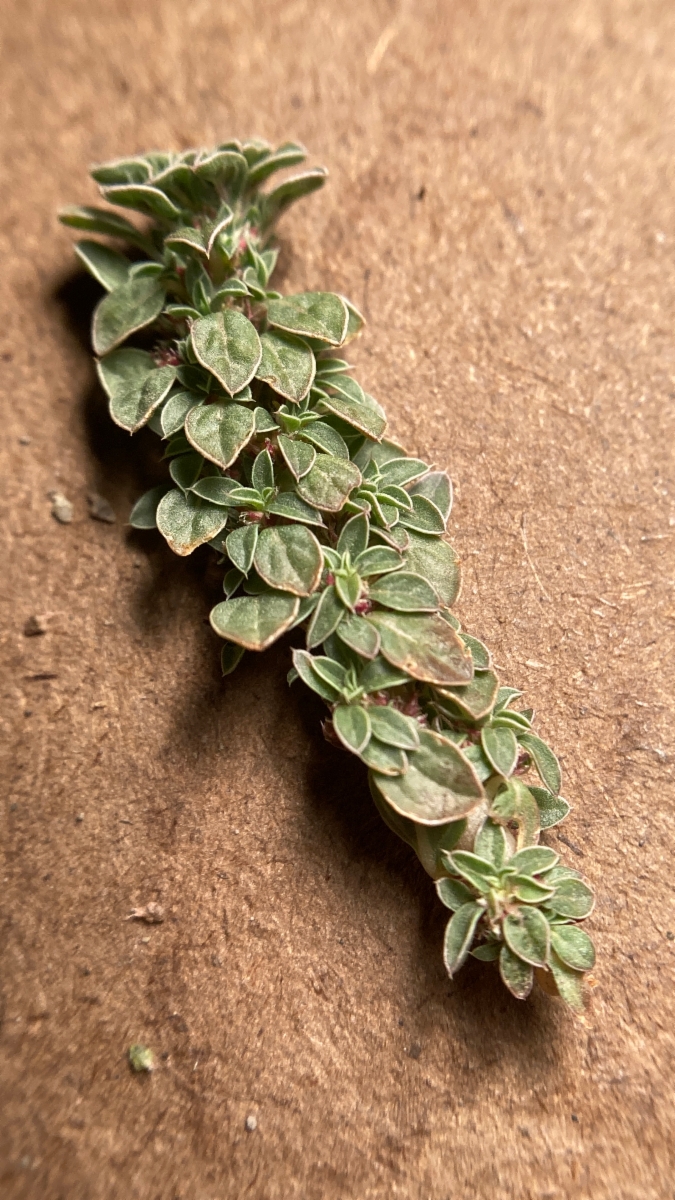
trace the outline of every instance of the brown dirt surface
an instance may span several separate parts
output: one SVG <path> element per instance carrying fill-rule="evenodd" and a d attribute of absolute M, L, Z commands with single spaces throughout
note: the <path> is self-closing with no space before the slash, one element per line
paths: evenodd
<path fill-rule="evenodd" d="M 675 909 L 667 865 L 673 856 L 674 421 L 674 224 L 675 8 L 663 0 L 419 0 L 397 6 L 384 0 L 190 0 L 4 0 L 0 80 L 2 160 L 0 375 L 3 402 L 2 481 L 3 840 L 0 1191 L 7 1200 L 503 1200 L 662 1200 L 673 1195 L 673 986 Z M 379 823 L 359 764 L 321 741 L 319 701 L 285 685 L 289 646 L 281 644 L 222 683 L 207 614 L 219 586 L 206 552 L 178 561 L 155 535 L 137 536 L 124 527 L 132 502 L 151 478 L 145 437 L 132 441 L 109 423 L 95 381 L 86 331 L 96 290 L 74 272 L 70 235 L 54 223 L 59 204 L 94 201 L 88 163 L 149 148 L 179 148 L 251 135 L 302 140 L 331 171 L 330 185 L 283 221 L 283 288 L 340 289 L 364 308 L 370 326 L 352 354 L 362 382 L 387 408 L 394 436 L 451 471 L 457 488 L 451 535 L 464 563 L 461 620 L 493 647 L 505 681 L 522 687 L 562 760 L 572 817 L 547 839 L 598 888 L 591 928 L 600 952 L 588 1014 L 579 1021 L 540 991 L 524 1004 L 509 999 L 489 966 L 473 962 L 450 984 L 440 958 L 444 913 L 417 859 Z M 151 1046 L 159 1067 L 149 1078 L 131 1074 L 125 1052 L 133 1041 Z M 95 492 L 113 504 L 116 524 L 90 519 L 87 497 Z M 165 910 L 161 924 L 125 920 L 150 902 Z M 54 520 L 50 491 L 72 502 L 72 522 Z M 47 631 L 23 634 L 33 615 Z"/>

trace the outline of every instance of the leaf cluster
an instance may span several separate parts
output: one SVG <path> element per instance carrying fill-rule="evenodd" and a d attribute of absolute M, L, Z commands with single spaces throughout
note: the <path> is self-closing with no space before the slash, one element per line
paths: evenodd
<path fill-rule="evenodd" d="M 591 911 L 590 891 L 538 838 L 568 814 L 557 758 L 533 730 L 533 712 L 513 707 L 521 693 L 500 684 L 486 645 L 463 630 L 452 611 L 461 584 L 457 557 L 446 538 L 453 491 L 448 473 L 408 454 L 387 436 L 384 409 L 356 380 L 342 351 L 364 326 L 360 313 L 345 297 L 328 291 L 282 295 L 273 288 L 275 223 L 292 202 L 323 185 L 325 170 L 308 170 L 272 184 L 272 176 L 305 160 L 302 146 L 251 141 L 173 155 L 153 153 L 100 165 L 91 170 L 106 203 L 136 213 L 135 223 L 108 207 L 67 208 L 60 217 L 66 225 L 110 240 L 80 240 L 75 252 L 106 292 L 94 312 L 92 338 L 112 420 L 131 434 L 147 424 L 162 441 L 167 480 L 138 499 L 129 521 L 137 529 L 157 528 L 179 556 L 208 543 L 223 563 L 223 600 L 211 611 L 211 627 L 223 639 L 222 672 L 232 672 L 246 650 L 262 651 L 295 626 L 304 630 L 305 648 L 294 650 L 290 682 L 300 679 L 328 705 L 325 733 L 367 765 L 374 800 L 387 825 L 413 846 L 453 915 L 446 934 L 445 963 L 451 976 L 468 955 L 498 959 L 504 984 L 519 998 L 529 993 L 535 969 L 548 974 L 567 1003 L 580 1005 L 582 973 L 592 966 L 592 945 L 576 923 Z"/>

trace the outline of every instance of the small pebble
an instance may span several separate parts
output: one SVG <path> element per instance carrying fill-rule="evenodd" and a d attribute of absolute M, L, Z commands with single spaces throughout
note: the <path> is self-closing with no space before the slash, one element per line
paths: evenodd
<path fill-rule="evenodd" d="M 126 920 L 141 920 L 148 924 L 161 924 L 164 920 L 164 911 L 161 905 L 155 902 L 150 902 L 146 906 L 132 909 Z"/>
<path fill-rule="evenodd" d="M 82 812 L 76 814 L 75 819 L 76 823 L 80 823 L 84 821 L 85 814 Z"/>
<path fill-rule="evenodd" d="M 91 493 L 88 496 L 89 512 L 90 518 L 106 523 L 115 523 L 116 517 L 114 510 L 106 498 L 97 493 Z"/>
<path fill-rule="evenodd" d="M 251 1114 L 252 1115 L 247 1116 L 245 1122 L 245 1127 L 248 1132 L 252 1132 L 256 1130 L 258 1124 L 256 1116 Z"/>
<path fill-rule="evenodd" d="M 139 1044 L 133 1044 L 128 1051 L 128 1057 L 131 1068 L 138 1073 L 152 1071 L 155 1066 L 155 1062 L 153 1053 L 149 1047 Z"/>
<path fill-rule="evenodd" d="M 31 444 L 31 439 L 28 435 L 19 436 L 18 441 L 20 445 L 26 446 Z"/>
<path fill-rule="evenodd" d="M 25 637 L 29 637 L 42 635 L 47 632 L 47 624 L 45 616 L 37 615 L 32 615 L 26 620 L 23 631 Z"/>
<path fill-rule="evenodd" d="M 61 493 L 57 491 L 53 491 L 48 494 L 52 502 L 52 514 L 57 521 L 62 524 L 68 524 L 72 522 L 73 516 L 73 506 L 69 500 Z"/>

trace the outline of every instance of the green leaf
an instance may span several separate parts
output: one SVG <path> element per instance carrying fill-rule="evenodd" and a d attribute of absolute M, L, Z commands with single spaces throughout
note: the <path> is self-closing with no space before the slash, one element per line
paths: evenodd
<path fill-rule="evenodd" d="M 359 335 L 365 323 L 365 319 L 353 303 L 349 301 L 346 297 L 342 297 L 347 307 L 349 314 L 349 322 L 345 342 L 349 342 Z"/>
<path fill-rule="evenodd" d="M 401 523 L 408 529 L 422 533 L 439 535 L 445 532 L 446 522 L 440 510 L 426 497 L 418 495 L 412 495 L 413 512 L 402 512 L 400 516 Z"/>
<path fill-rule="evenodd" d="M 292 624 L 297 614 L 300 602 L 298 598 L 286 594 L 264 593 L 259 595 L 239 597 L 221 602 L 215 606 L 210 615 L 211 626 L 218 635 L 247 649 L 259 651 L 264 650 L 281 636 Z"/>
<path fill-rule="evenodd" d="M 205 457 L 225 470 L 232 464 L 249 441 L 255 432 L 255 421 L 253 413 L 243 406 L 233 403 L 215 403 L 192 408 L 185 421 L 185 433 L 190 443 Z"/>
<path fill-rule="evenodd" d="M 88 240 L 83 240 L 75 243 L 74 248 L 75 252 L 83 264 L 90 273 L 109 293 L 127 281 L 130 265 L 129 260 L 122 255 L 97 242 Z"/>
<path fill-rule="evenodd" d="M 252 566 L 258 540 L 259 529 L 257 524 L 251 524 L 234 529 L 228 536 L 225 543 L 227 554 L 233 564 L 246 577 Z"/>
<path fill-rule="evenodd" d="M 234 395 L 244 389 L 254 377 L 261 361 L 262 347 L 255 327 L 244 314 L 234 309 L 228 309 L 202 318 L 194 322 L 191 329 L 191 339 L 194 352 L 200 364 L 210 371 L 229 395 Z"/>
<path fill-rule="evenodd" d="M 306 159 L 307 153 L 303 147 L 294 143 L 287 143 L 249 169 L 247 184 L 247 188 L 257 187 L 273 173 L 278 170 L 299 164 Z"/>
<path fill-rule="evenodd" d="M 171 461 L 169 470 L 172 479 L 182 491 L 186 492 L 190 490 L 197 481 L 204 463 L 202 456 L 197 453 L 188 453 L 177 457 Z"/>
<path fill-rule="evenodd" d="M 475 854 L 491 863 L 498 871 L 503 866 L 508 853 L 508 845 L 505 831 L 503 827 L 488 819 L 477 834 L 474 843 L 474 850 Z"/>
<path fill-rule="evenodd" d="M 527 875 L 516 875 L 509 877 L 508 884 L 511 894 L 520 901 L 527 904 L 539 904 L 544 903 L 553 895 L 554 889 L 546 886 L 546 883 L 533 878 Z"/>
<path fill-rule="evenodd" d="M 501 943 L 495 940 L 482 943 L 471 951 L 471 955 L 479 961 L 490 962 L 497 960 L 500 957 Z"/>
<path fill-rule="evenodd" d="M 313 352 L 302 340 L 292 335 L 272 331 L 261 334 L 262 357 L 255 376 L 265 381 L 274 391 L 290 401 L 298 403 L 307 395 L 314 379 L 316 365 Z"/>
<path fill-rule="evenodd" d="M 167 541 L 172 550 L 180 556 L 189 555 L 200 545 L 214 538 L 227 522 L 227 512 L 221 507 L 213 506 L 189 493 L 185 494 L 176 488 L 167 493 L 158 505 L 156 517 L 157 527 Z"/>
<path fill-rule="evenodd" d="M 311 470 L 316 458 L 316 452 L 313 447 L 304 442 L 280 433 L 278 437 L 278 444 L 284 458 L 296 480 L 300 480 Z"/>
<path fill-rule="evenodd" d="M 456 553 L 449 544 L 440 538 L 423 535 L 411 530 L 409 534 L 410 542 L 406 555 L 406 568 L 426 578 L 439 596 L 443 604 L 449 607 L 455 602 L 459 593 L 460 585 L 460 571 Z"/>
<path fill-rule="evenodd" d="M 490 713 L 498 687 L 498 681 L 496 676 L 492 671 L 476 673 L 471 683 L 463 687 L 439 688 L 439 694 L 444 701 L 451 701 L 450 708 L 456 710 L 462 717 L 477 721 L 481 720 Z"/>
<path fill-rule="evenodd" d="M 90 175 L 98 183 L 104 185 L 127 183 L 142 183 L 148 180 L 150 172 L 150 167 L 146 160 L 140 157 L 129 157 L 112 160 L 102 164 L 98 164 L 90 168 Z"/>
<path fill-rule="evenodd" d="M 251 476 L 251 480 L 252 486 L 260 492 L 267 488 L 274 488 L 274 468 L 270 452 L 266 449 L 258 453 L 253 464 Z"/>
<path fill-rule="evenodd" d="M 376 409 L 371 405 L 360 401 L 345 394 L 322 394 L 320 405 L 368 437 L 377 440 L 382 436 L 386 427 L 386 418 L 378 405 Z M 347 381 L 353 383 L 353 379 Z"/>
<path fill-rule="evenodd" d="M 508 687 L 500 687 L 495 704 L 495 713 L 500 713 L 507 708 L 511 701 L 521 696 L 522 692 L 517 689 Z"/>
<path fill-rule="evenodd" d="M 460 637 L 471 653 L 474 665 L 475 671 L 482 671 L 489 670 L 491 666 L 491 655 L 488 649 L 483 642 L 476 638 L 461 631 Z"/>
<path fill-rule="evenodd" d="M 307 632 L 307 645 L 309 649 L 321 644 L 334 632 L 345 615 L 345 610 L 338 598 L 334 586 L 330 586 L 325 589 L 313 614 Z"/>
<path fill-rule="evenodd" d="M 445 865 L 456 872 L 475 889 L 482 893 L 486 894 L 498 884 L 498 874 L 492 862 L 485 858 L 469 851 L 458 850 L 451 854 L 443 855 Z"/>
<path fill-rule="evenodd" d="M 157 527 L 156 518 L 157 507 L 160 501 L 169 489 L 167 484 L 161 484 L 144 493 L 135 503 L 129 517 L 129 525 L 137 529 L 153 529 Z"/>
<path fill-rule="evenodd" d="M 151 186 L 139 184 L 121 184 L 101 188 L 102 193 L 106 200 L 113 204 L 133 209 L 162 221 L 175 221 L 181 217 L 181 210 L 173 204 L 165 194 L 160 190 Z"/>
<path fill-rule="evenodd" d="M 530 994 L 533 984 L 534 975 L 532 966 L 513 953 L 507 945 L 503 945 L 499 957 L 501 978 L 508 990 L 518 999 L 525 999 Z"/>
<path fill-rule="evenodd" d="M 223 590 L 228 600 L 236 592 L 242 583 L 245 577 L 243 573 L 236 568 L 232 568 L 225 573 L 223 580 Z M 216 537 L 216 541 L 220 540 Z"/>
<path fill-rule="evenodd" d="M 198 178 L 203 179 L 229 192 L 235 196 L 241 191 L 246 180 L 248 169 L 246 159 L 238 151 L 231 149 L 226 149 L 208 154 L 204 157 L 200 157 L 195 164 L 194 170 Z"/>
<path fill-rule="evenodd" d="M 350 458 L 348 447 L 340 434 L 329 425 L 321 421 L 315 421 L 302 429 L 302 437 L 326 453 L 345 460 Z"/>
<path fill-rule="evenodd" d="M 396 485 L 401 487 L 414 481 L 425 475 L 429 470 L 428 465 L 419 459 L 404 457 L 396 457 L 380 465 L 383 485 Z"/>
<path fill-rule="evenodd" d="M 368 544 L 369 530 L 369 519 L 365 513 L 359 513 L 348 520 L 341 530 L 336 547 L 339 555 L 349 554 L 354 565 L 358 557 L 364 553 Z"/>
<path fill-rule="evenodd" d="M 509 777 L 513 772 L 517 763 L 518 755 L 518 743 L 514 732 L 510 728 L 487 725 L 481 730 L 481 742 L 483 750 L 488 760 L 497 772 L 505 777 Z"/>
<path fill-rule="evenodd" d="M 519 736 L 520 744 L 526 749 L 533 759 L 536 768 L 546 788 L 555 795 L 559 793 L 561 785 L 561 775 L 560 768 L 557 758 L 544 741 L 532 733 L 524 733 Z"/>
<path fill-rule="evenodd" d="M 371 727 L 368 712 L 362 706 L 354 705 L 338 704 L 334 710 L 332 716 L 333 725 L 336 733 L 343 745 L 354 753 L 360 754 L 368 743 L 371 735 Z"/>
<path fill-rule="evenodd" d="M 146 249 L 148 244 L 146 237 L 130 222 L 125 218 L 111 211 L 90 206 L 69 206 L 59 211 L 59 219 L 64 225 L 91 233 L 96 233 L 117 238 Z"/>
<path fill-rule="evenodd" d="M 227 642 L 223 645 L 221 652 L 221 667 L 222 675 L 226 676 L 232 673 L 236 668 L 241 660 L 245 651 L 243 647 L 237 646 L 233 643 Z"/>
<path fill-rule="evenodd" d="M 386 690 L 409 682 L 409 677 L 406 672 L 398 670 L 390 665 L 382 656 L 376 658 L 365 666 L 360 676 L 359 683 L 366 693 Z"/>
<path fill-rule="evenodd" d="M 307 504 L 295 492 L 280 492 L 267 506 L 267 512 L 284 517 L 291 520 L 320 527 L 324 525 L 323 519 L 318 511 Z"/>
<path fill-rule="evenodd" d="M 435 471 L 428 474 L 410 488 L 410 495 L 424 497 L 433 503 L 440 512 L 446 524 L 452 507 L 452 485 L 448 474 L 444 471 Z"/>
<path fill-rule="evenodd" d="M 402 668 L 414 679 L 440 685 L 458 684 L 471 679 L 473 670 L 471 658 L 455 631 L 436 614 L 425 615 L 372 612 L 367 618 L 380 633 L 383 656 L 393 665 Z"/>
<path fill-rule="evenodd" d="M 180 391 L 169 397 L 161 411 L 161 424 L 162 432 L 165 438 L 170 437 L 182 429 L 189 411 L 194 407 L 202 403 L 202 397 L 188 391 Z"/>
<path fill-rule="evenodd" d="M 391 706 L 372 705 L 368 708 L 373 735 L 383 743 L 406 750 L 417 750 L 420 745 L 419 726 L 416 722 Z"/>
<path fill-rule="evenodd" d="M 276 589 L 299 596 L 307 596 L 317 589 L 323 569 L 323 558 L 320 545 L 313 533 L 303 525 L 269 527 L 261 531 L 255 554 L 255 567 L 262 579 Z"/>
<path fill-rule="evenodd" d="M 469 952 L 478 922 L 483 914 L 483 908 L 475 902 L 471 901 L 461 906 L 454 914 L 447 926 L 445 934 L 443 956 L 446 969 L 451 978 L 463 964 Z"/>
<path fill-rule="evenodd" d="M 337 294 L 322 292 L 307 292 L 287 297 L 281 300 L 273 300 L 268 303 L 267 314 L 269 325 L 285 331 L 336 346 L 342 344 L 347 331 L 348 321 L 348 312 L 344 301 Z"/>
<path fill-rule="evenodd" d="M 379 652 L 380 646 L 380 638 L 378 632 L 363 617 L 350 613 L 346 613 L 336 630 L 337 635 L 343 643 L 362 657 L 370 660 L 375 658 Z"/>
<path fill-rule="evenodd" d="M 569 1007 L 578 1012 L 582 1012 L 584 1007 L 583 996 L 583 972 L 577 971 L 567 966 L 558 956 L 554 950 L 551 954 L 549 966 L 558 992 L 561 997 Z"/>
<path fill-rule="evenodd" d="M 287 180 L 261 198 L 262 228 L 267 230 L 293 202 L 302 197 L 310 194 L 325 184 L 327 173 L 324 168 L 317 168 Z"/>
<path fill-rule="evenodd" d="M 568 967 L 578 971 L 589 971 L 594 967 L 596 959 L 594 946 L 588 934 L 582 929 L 574 925 L 552 926 L 551 933 L 551 944 L 559 959 Z"/>
<path fill-rule="evenodd" d="M 435 825 L 456 820 L 472 811 L 483 798 L 483 790 L 469 762 L 451 742 L 432 731 L 420 729 L 420 749 L 410 753 L 408 771 L 404 776 L 392 779 L 374 773 L 374 782 L 388 803 L 400 814 L 422 824 Z"/>
<path fill-rule="evenodd" d="M 133 349 L 124 349 L 113 352 L 97 363 L 97 372 L 101 383 L 109 398 L 110 415 L 115 423 L 133 433 L 143 425 L 163 401 L 175 380 L 176 372 L 175 367 L 156 368 L 152 356 L 144 351 Z"/>
<path fill-rule="evenodd" d="M 402 570 L 380 577 L 369 586 L 369 596 L 372 601 L 391 609 L 401 612 L 433 612 L 437 610 L 440 602 L 436 594 L 427 581 L 418 575 Z"/>
<path fill-rule="evenodd" d="M 191 490 L 198 496 L 208 501 L 212 504 L 223 506 L 232 505 L 231 494 L 239 489 L 235 480 L 215 474 L 198 480 L 192 486 Z"/>
<path fill-rule="evenodd" d="M 469 887 L 459 880 L 444 877 L 436 881 L 436 890 L 440 900 L 450 911 L 456 911 L 467 903 L 474 902 L 475 898 Z"/>
<path fill-rule="evenodd" d="M 357 573 L 353 571 L 341 571 L 335 574 L 335 580 L 334 584 L 337 595 L 345 607 L 349 609 L 353 609 L 359 599 L 361 592 L 361 581 Z"/>
<path fill-rule="evenodd" d="M 100 301 L 94 312 L 92 331 L 93 346 L 97 355 L 105 355 L 114 349 L 131 334 L 152 323 L 162 311 L 165 295 L 164 289 L 155 278 L 133 278 L 117 287 Z"/>
<path fill-rule="evenodd" d="M 543 967 L 548 963 L 550 943 L 550 928 L 543 914 L 537 908 L 522 908 L 515 914 L 508 914 L 503 921 L 503 929 L 505 940 L 512 953 L 525 962 L 538 967 Z"/>
<path fill-rule="evenodd" d="M 256 406 L 254 410 L 255 425 L 256 433 L 275 433 L 279 430 L 274 420 L 264 407 Z"/>
<path fill-rule="evenodd" d="M 306 502 L 323 511 L 340 512 L 349 494 L 361 481 L 360 473 L 354 464 L 325 454 L 319 454 L 309 473 L 299 482 L 298 493 Z"/>
<path fill-rule="evenodd" d="M 165 247 L 175 251 L 186 258 L 185 251 L 194 253 L 206 263 L 209 256 L 205 241 L 200 231 L 192 226 L 178 228 L 165 238 L 164 243 Z"/>
<path fill-rule="evenodd" d="M 571 810 L 569 803 L 560 796 L 555 796 L 546 789 L 538 787 L 530 786 L 529 789 L 539 807 L 540 825 L 542 830 L 551 828 L 564 820 Z"/>
<path fill-rule="evenodd" d="M 559 855 L 551 848 L 537 845 L 525 848 L 515 853 L 509 861 L 508 866 L 519 874 L 526 875 L 534 875 L 549 871 L 559 862 Z"/>
<path fill-rule="evenodd" d="M 360 754 L 362 761 L 372 770 L 384 775 L 397 776 L 404 774 L 408 768 L 408 758 L 403 750 L 380 742 L 376 737 L 372 736 Z"/>
<path fill-rule="evenodd" d="M 399 570 L 404 561 L 399 552 L 390 547 L 380 546 L 373 546 L 358 553 L 354 561 L 354 567 L 362 577 L 367 578 Z"/>
<path fill-rule="evenodd" d="M 472 765 L 480 781 L 484 782 L 492 776 L 493 772 L 492 766 L 487 762 L 479 744 L 470 744 L 462 746 L 463 752 Z M 445 731 L 445 735 L 454 739 L 459 739 L 458 745 L 464 740 L 465 734 Z"/>
<path fill-rule="evenodd" d="M 314 665 L 315 660 L 311 654 L 303 650 L 293 650 L 293 663 L 298 675 L 303 682 L 329 703 L 334 703 L 339 697 L 339 689 L 317 672 Z"/>
<path fill-rule="evenodd" d="M 489 815 L 494 821 L 511 826 L 514 822 L 518 828 L 518 836 L 517 843 L 519 848 L 535 845 L 538 841 L 540 828 L 539 823 L 539 810 L 528 788 L 519 780 L 513 777 L 498 792 L 494 798 Z"/>
<path fill-rule="evenodd" d="M 592 911 L 595 903 L 593 894 L 590 888 L 579 879 L 575 878 L 566 878 L 557 883 L 554 895 L 547 903 L 547 907 L 561 916 L 579 920 L 586 918 Z M 546 882 L 552 882 L 547 877 Z"/>

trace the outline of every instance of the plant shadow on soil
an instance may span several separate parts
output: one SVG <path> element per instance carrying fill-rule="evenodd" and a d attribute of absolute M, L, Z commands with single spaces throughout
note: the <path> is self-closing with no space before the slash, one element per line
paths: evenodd
<path fill-rule="evenodd" d="M 384 887 L 391 888 L 394 878 L 398 904 L 413 906 L 418 916 L 418 935 L 411 949 L 418 992 L 412 1009 L 418 1035 L 432 1035 L 439 1005 L 449 1010 L 473 1063 L 491 1066 L 516 1047 L 520 1063 L 539 1076 L 553 1068 L 556 1060 L 556 1031 L 562 1015 L 561 1005 L 537 991 L 524 1003 L 509 996 L 494 966 L 469 959 L 455 980 L 449 982 L 443 968 L 441 954 L 444 929 L 449 915 L 436 898 L 434 886 L 412 851 L 385 826 L 371 801 L 364 766 L 354 757 L 328 744 L 321 735 L 320 722 L 327 712 L 319 699 L 305 689 L 291 688 L 287 699 L 312 748 L 304 782 L 313 836 L 325 840 L 325 856 L 375 866 Z M 204 613 L 222 596 L 221 576 L 207 547 L 184 559 L 174 555 L 156 532 L 143 533 L 127 529 L 127 543 L 147 558 L 152 573 L 137 587 L 134 618 L 143 634 L 160 633 L 162 642 L 169 636 L 178 598 Z M 82 398 L 81 411 L 98 489 L 120 509 L 128 509 L 135 498 L 167 475 L 155 436 L 146 429 L 131 437 L 109 419 L 105 397 L 92 375 L 92 384 Z M 248 654 L 233 677 L 222 680 L 212 634 L 204 628 L 205 663 L 193 690 L 181 691 L 180 710 L 173 719 L 169 740 L 178 751 L 198 742 L 208 721 L 231 701 L 231 689 L 269 690 L 269 679 L 283 678 L 288 668 L 289 642 L 301 645 L 297 632 L 265 653 L 265 666 Z M 68 276 L 53 294 L 68 328 L 90 360 L 90 325 L 93 308 L 104 292 L 90 276 L 78 272 Z"/>

